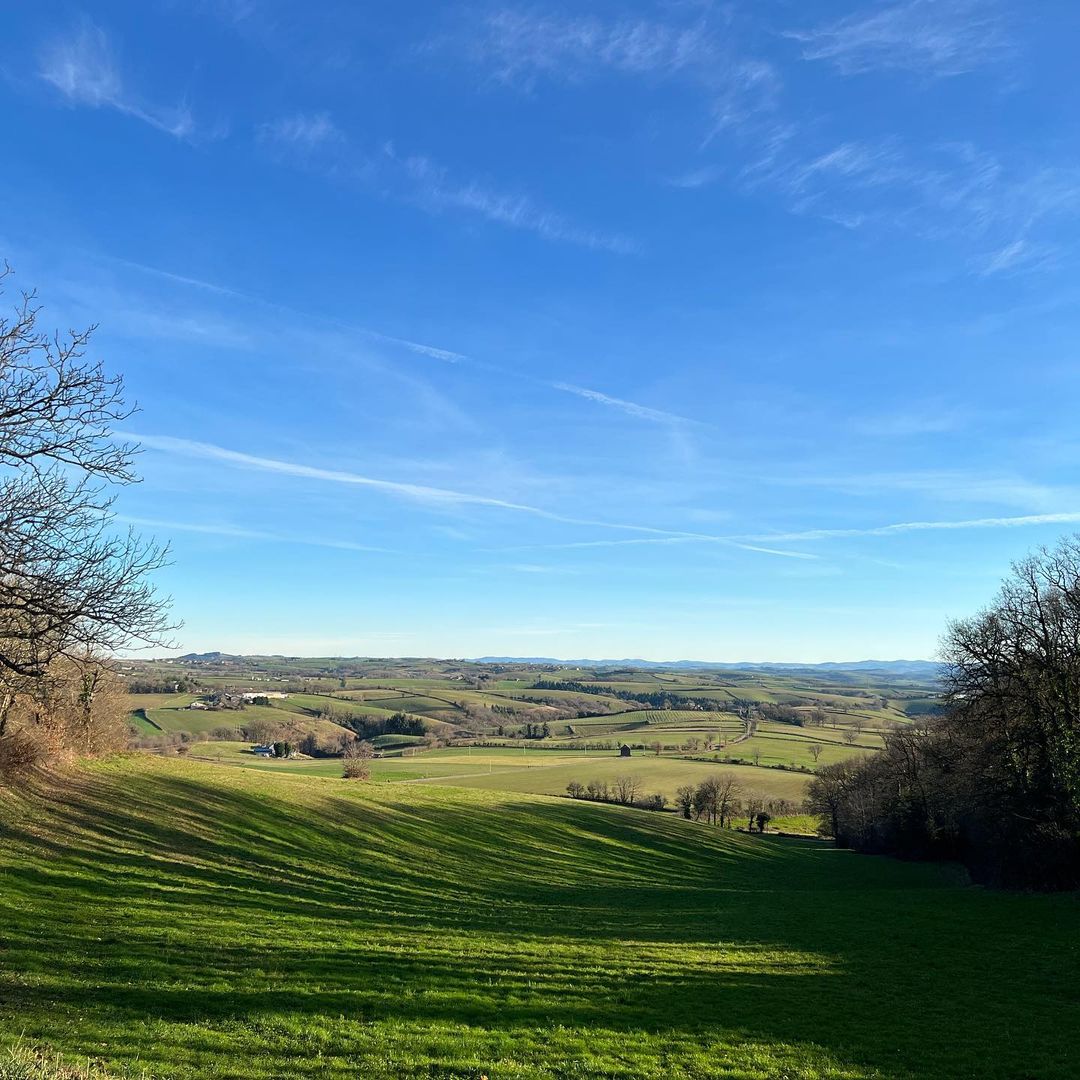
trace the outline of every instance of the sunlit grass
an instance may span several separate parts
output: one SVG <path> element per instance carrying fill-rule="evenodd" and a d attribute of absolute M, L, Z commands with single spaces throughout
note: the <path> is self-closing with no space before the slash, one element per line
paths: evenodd
<path fill-rule="evenodd" d="M 694 785 L 719 772 L 734 773 L 744 794 L 802 801 L 809 775 L 744 765 L 730 765 L 675 756 L 656 756 L 651 752 L 637 751 L 627 760 L 612 750 L 592 751 L 542 749 L 525 744 L 521 747 L 486 747 L 421 750 L 375 759 L 371 764 L 371 779 L 376 782 L 416 782 L 532 794 L 564 795 L 569 781 L 587 782 L 593 779 L 614 783 L 621 776 L 639 777 L 642 795 L 657 792 L 672 801 L 679 786 Z M 286 773 L 341 778 L 341 759 L 262 759 L 251 754 L 250 744 L 234 742 L 193 743 L 186 752 L 191 758 L 271 773 Z"/>
<path fill-rule="evenodd" d="M 961 887 L 952 871 L 855 856 L 813 841 L 750 837 L 644 812 L 512 794 L 411 785 L 374 785 L 151 758 L 103 763 L 35 796 L 7 797 L 0 806 L 0 1033 L 119 1068 L 127 1065 L 170 1077 L 462 1078 L 599 1080 L 741 1078 L 1064 1078 L 1076 1075 L 1080 916 L 1075 898 L 1003 895 Z"/>

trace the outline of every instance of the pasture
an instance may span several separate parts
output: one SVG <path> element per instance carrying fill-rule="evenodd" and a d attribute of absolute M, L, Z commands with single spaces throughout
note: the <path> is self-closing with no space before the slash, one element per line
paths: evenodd
<path fill-rule="evenodd" d="M 1074 897 L 1002 894 L 964 886 L 951 869 L 856 856 L 815 841 L 746 836 L 658 814 L 524 795 L 412 785 L 366 785 L 144 757 L 75 770 L 39 794 L 5 795 L 0 805 L 0 907 L 4 928 L 0 977 L 0 1035 L 50 1045 L 68 1056 L 171 1078 L 247 1078 L 581 1080 L 1063 1080 L 1077 1075 L 1080 912 Z"/>
<path fill-rule="evenodd" d="M 641 795 L 660 793 L 673 803 L 678 787 L 697 784 L 707 777 L 722 772 L 735 774 L 743 796 L 756 795 L 800 801 L 810 778 L 804 774 L 748 766 L 723 764 L 678 757 L 643 754 L 624 759 L 607 751 L 603 754 L 577 755 L 559 761 L 531 763 L 526 767 L 514 767 L 512 760 L 502 758 L 489 763 L 488 769 L 452 778 L 436 778 L 430 782 L 461 787 L 545 795 L 564 795 L 570 781 L 587 782 L 594 779 L 611 784 L 621 777 L 632 777 L 639 781 Z M 543 758 L 562 756 L 543 751 Z"/>
<path fill-rule="evenodd" d="M 410 746 L 393 736 L 373 736 L 386 755 L 372 763 L 372 779 L 376 782 L 455 786 L 530 794 L 563 795 L 570 781 L 613 783 L 622 776 L 636 778 L 642 795 L 659 793 L 672 803 L 677 789 L 723 770 L 736 773 L 743 796 L 802 800 L 812 768 L 880 749 L 886 728 L 908 721 L 905 708 L 925 709 L 932 700 L 927 683 L 863 683 L 863 677 L 841 673 L 811 677 L 806 673 L 561 669 L 524 664 L 485 666 L 431 661 L 293 661 L 263 657 L 264 669 L 247 671 L 248 683 L 240 679 L 246 658 L 230 658 L 216 664 L 236 671 L 226 685 L 226 674 L 183 673 L 189 685 L 214 681 L 237 690 L 283 689 L 289 696 L 236 712 L 192 712 L 181 707 L 192 698 L 167 695 L 144 703 L 146 717 L 167 735 L 199 736 L 223 728 L 265 720 L 260 736 L 297 740 L 302 733 L 318 733 L 325 746 L 339 746 L 343 724 L 377 723 L 402 710 L 422 720 L 428 733 L 446 744 L 439 750 Z M 246 769 L 339 778 L 342 762 L 323 758 L 265 762 L 253 758 L 242 745 L 221 744 L 218 750 L 190 741 L 187 748 L 193 757 Z M 629 764 L 617 759 L 613 748 L 625 741 L 637 748 Z"/>
<path fill-rule="evenodd" d="M 447 739 L 462 731 L 515 738 L 528 725 L 548 724 L 552 740 L 625 740 L 681 746 L 694 739 L 730 744 L 741 732 L 747 715 L 754 715 L 760 726 L 769 720 L 768 707 L 782 707 L 808 718 L 815 712 L 830 731 L 861 727 L 866 735 L 907 721 L 906 707 L 927 708 L 932 701 L 926 686 L 872 685 L 853 687 L 833 678 L 779 673 L 614 671 L 551 669 L 519 663 L 495 677 L 481 665 L 371 661 L 372 675 L 354 675 L 341 663 L 260 658 L 231 658 L 218 664 L 234 671 L 230 676 L 209 669 L 182 672 L 190 685 L 253 691 L 284 688 L 289 697 L 272 702 L 270 719 L 326 712 L 379 719 L 400 711 L 424 718 L 430 729 Z M 239 724 L 248 714 L 201 714 L 183 710 L 190 698 L 161 694 L 152 702 L 132 696 L 132 708 L 146 707 L 149 720 L 167 733 L 197 733 Z M 773 740 L 754 748 L 768 761 L 805 764 L 797 742 L 786 759 Z M 843 756 L 828 752 L 828 761 Z"/>
<path fill-rule="evenodd" d="M 693 785 L 718 772 L 734 773 L 744 796 L 756 795 L 800 801 L 810 776 L 785 771 L 641 753 L 624 760 L 612 751 L 567 751 L 526 748 L 477 747 L 410 751 L 374 759 L 371 763 L 372 782 L 414 782 L 544 795 L 564 795 L 572 779 L 585 783 L 594 779 L 611 783 L 623 776 L 636 777 L 641 784 L 641 794 L 661 793 L 672 802 L 679 786 Z M 186 756 L 201 761 L 264 771 L 341 778 L 343 765 L 339 758 L 260 759 L 250 753 L 250 744 L 235 742 L 192 743 Z"/>

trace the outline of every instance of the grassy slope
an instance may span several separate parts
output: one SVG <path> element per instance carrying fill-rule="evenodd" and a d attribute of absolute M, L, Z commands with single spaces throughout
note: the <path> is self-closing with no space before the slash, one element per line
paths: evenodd
<path fill-rule="evenodd" d="M 1075 897 L 1006 896 L 951 884 L 948 871 L 839 853 L 812 841 L 751 838 L 642 812 L 506 794 L 360 785 L 147 759 L 107 763 L 68 778 L 61 797 L 3 800 L 0 854 L 0 1033 L 177 1077 L 557 1078 L 902 1078 L 1074 1077 L 1077 1058 L 1080 915 Z"/>

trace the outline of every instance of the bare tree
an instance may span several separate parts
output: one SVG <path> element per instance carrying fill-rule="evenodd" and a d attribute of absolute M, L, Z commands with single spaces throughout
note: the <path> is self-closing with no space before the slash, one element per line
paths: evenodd
<path fill-rule="evenodd" d="M 716 779 L 711 777 L 704 779 L 693 791 L 693 812 L 695 819 L 715 823 L 716 817 Z"/>
<path fill-rule="evenodd" d="M 166 550 L 115 527 L 110 486 L 134 483 L 133 461 L 137 446 L 114 438 L 113 429 L 135 411 L 125 404 L 122 378 L 106 374 L 100 362 L 84 359 L 93 328 L 53 336 L 37 328 L 39 309 L 33 293 L 24 294 L 11 318 L 0 318 L 0 671 L 10 682 L 0 704 L 23 685 L 18 680 L 42 678 L 55 657 L 103 657 L 135 642 L 164 644 L 167 633 L 166 604 L 147 583 L 148 574 L 164 565 Z M 0 737 L 5 733 L 6 714 L 0 710 Z"/>
<path fill-rule="evenodd" d="M 765 797 L 759 793 L 751 793 L 747 800 L 743 805 L 743 809 L 746 814 L 748 821 L 748 831 L 753 831 L 753 827 L 758 814 L 764 809 L 765 803 Z"/>
<path fill-rule="evenodd" d="M 816 765 L 824 748 L 822 744 L 818 743 L 813 743 L 808 746 L 808 751 Z"/>
<path fill-rule="evenodd" d="M 609 802 L 611 797 L 607 781 L 589 780 L 586 786 L 586 795 L 588 799 L 594 801 Z"/>
<path fill-rule="evenodd" d="M 717 806 L 718 822 L 721 827 L 725 826 L 734 815 L 741 789 L 735 774 L 730 772 L 718 774 L 717 781 Z"/>
<path fill-rule="evenodd" d="M 369 780 L 371 775 L 371 763 L 374 753 L 374 746 L 368 741 L 356 741 L 347 746 L 344 753 L 343 772 L 343 777 L 347 779 Z"/>
<path fill-rule="evenodd" d="M 732 817 L 740 789 L 735 774 L 727 772 L 708 777 L 701 782 L 693 792 L 692 805 L 695 817 L 723 827 Z"/>

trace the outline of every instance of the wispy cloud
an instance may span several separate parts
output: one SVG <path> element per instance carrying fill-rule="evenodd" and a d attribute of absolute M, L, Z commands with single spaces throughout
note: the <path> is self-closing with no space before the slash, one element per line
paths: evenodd
<path fill-rule="evenodd" d="M 65 275 L 53 274 L 53 286 L 74 309 L 73 316 L 106 324 L 108 334 L 132 339 L 181 341 L 228 349 L 245 350 L 254 346 L 260 335 L 257 329 L 237 316 L 235 311 L 222 312 L 213 305 L 192 305 L 180 303 L 172 296 L 149 295 L 129 280 L 119 283 L 106 279 L 92 268 L 81 263 L 70 268 Z"/>
<path fill-rule="evenodd" d="M 412 205 L 434 216 L 456 211 L 514 230 L 535 234 L 544 240 L 625 255 L 639 250 L 635 240 L 618 233 L 589 228 L 542 204 L 526 192 L 513 192 L 477 177 L 461 177 L 428 156 L 418 153 L 400 153 L 390 140 L 377 147 L 357 145 L 326 113 L 292 114 L 257 126 L 256 141 L 275 157 L 339 183 L 360 186 L 387 198 Z"/>
<path fill-rule="evenodd" d="M 639 249 L 630 237 L 582 227 L 555 211 L 542 207 L 526 194 L 504 192 L 476 180 L 460 181 L 453 178 L 448 170 L 422 155 L 398 156 L 391 147 L 385 147 L 384 155 L 409 182 L 409 200 L 432 212 L 454 209 L 472 213 L 488 221 L 514 229 L 533 233 L 546 240 L 621 254 L 631 254 Z"/>
<path fill-rule="evenodd" d="M 927 470 L 814 475 L 793 470 L 767 478 L 767 482 L 779 485 L 823 488 L 858 496 L 879 496 L 884 493 L 913 492 L 950 504 L 966 503 L 993 504 L 1018 508 L 1031 512 L 1051 512 L 1057 507 L 1080 500 L 1080 490 L 1076 487 L 1051 485 L 1031 481 L 1022 476 L 1008 473 L 985 473 L 962 470 Z"/>
<path fill-rule="evenodd" d="M 1080 512 L 1063 512 L 1005 517 L 987 517 L 974 519 L 935 521 L 913 521 L 859 528 L 828 528 L 746 536 L 739 538 L 747 541 L 762 542 L 808 541 L 857 537 L 871 537 L 925 531 L 941 531 L 983 529 L 1019 528 L 1055 524 L 1064 524 L 1080 522 Z"/>
<path fill-rule="evenodd" d="M 338 329 L 396 346 L 418 354 L 449 363 L 459 362 L 468 359 L 463 354 L 454 351 L 345 322 L 332 316 L 305 311 L 263 297 L 214 282 L 123 259 L 104 256 L 95 256 L 103 261 L 183 286 L 238 300 L 300 319 L 305 322 L 316 321 Z"/>
<path fill-rule="evenodd" d="M 674 533 L 669 535 L 626 539 L 605 539 L 536 545 L 525 545 L 524 549 L 563 550 L 584 550 L 598 548 L 683 545 L 690 544 L 711 544 L 789 559 L 816 561 L 820 559 L 820 554 L 767 547 L 757 543 L 746 542 L 744 538 L 688 533 Z"/>
<path fill-rule="evenodd" d="M 453 53 L 488 71 L 494 81 L 532 93 L 542 81 L 576 85 L 605 75 L 681 84 L 701 100 L 709 138 L 723 128 L 738 127 L 774 108 L 783 83 L 774 65 L 755 57 L 737 55 L 730 46 L 732 11 L 726 8 L 715 14 L 703 6 L 686 5 L 693 15 L 689 20 L 624 17 L 605 19 L 597 16 L 543 12 L 534 9 L 503 7 L 467 16 L 458 32 L 431 43 L 427 47 Z"/>
<path fill-rule="evenodd" d="M 207 312 L 173 312 L 149 305 L 140 308 L 122 304 L 109 308 L 109 333 L 140 339 L 185 341 L 207 346 L 245 350 L 253 347 L 255 339 L 249 330 L 235 321 Z"/>
<path fill-rule="evenodd" d="M 754 544 L 743 543 L 736 541 L 730 541 L 736 546 L 744 550 L 799 560 L 818 560 L 820 556 L 812 553 L 786 550 L 765 547 Z"/>
<path fill-rule="evenodd" d="M 540 76 L 560 80 L 580 80 L 603 68 L 635 74 L 669 74 L 712 61 L 716 50 L 701 24 L 681 27 L 649 20 L 624 18 L 608 23 L 592 16 L 565 16 L 526 10 L 500 9 L 486 12 L 469 32 L 466 45 L 473 58 L 488 63 L 497 79 L 531 87 Z"/>
<path fill-rule="evenodd" d="M 1045 268 L 1056 261 L 1057 253 L 1051 245 L 1044 243 L 1037 243 L 1026 237 L 1021 237 L 1003 245 L 981 260 L 977 260 L 981 276 L 987 277 Z"/>
<path fill-rule="evenodd" d="M 631 401 L 614 397 L 598 391 L 560 382 L 548 384 L 553 388 L 622 412 L 635 418 L 667 425 L 690 425 L 698 422 L 685 417 Z"/>
<path fill-rule="evenodd" d="M 970 269 L 984 275 L 1006 271 L 1035 270 L 1050 264 L 1056 254 L 1054 225 L 1080 216 L 1080 168 L 1012 160 L 1007 163 L 967 142 L 939 143 L 919 146 L 895 137 L 870 141 L 847 141 L 809 152 L 804 140 L 791 139 L 770 147 L 745 167 L 737 181 L 749 192 L 771 192 L 785 200 L 793 213 L 820 217 L 849 228 L 875 227 L 935 241 L 953 240 L 968 247 L 992 248 L 992 254 L 967 258 Z"/>
<path fill-rule="evenodd" d="M 521 513 L 567 525 L 639 533 L 668 542 L 695 540 L 713 542 L 786 558 L 817 558 L 813 555 L 760 547 L 753 541 L 666 529 L 632 523 L 615 522 L 576 517 L 517 502 L 450 489 L 370 477 L 344 470 L 334 470 L 241 452 L 203 442 L 170 436 L 121 432 L 117 437 L 131 440 L 152 449 L 193 458 L 223 462 L 239 467 L 301 478 L 373 489 L 388 495 L 435 507 L 474 506 Z M 595 546 L 587 543 L 564 546 Z"/>
<path fill-rule="evenodd" d="M 190 457 L 221 461 L 245 468 L 302 478 L 371 488 L 427 504 L 452 505 L 476 505 L 550 516 L 540 508 L 484 496 L 448 489 L 369 477 L 345 470 L 334 470 L 250 454 L 203 442 L 170 436 L 149 434 L 123 435 L 151 448 Z"/>
<path fill-rule="evenodd" d="M 601 392 L 567 383 L 545 381 L 467 355 L 457 351 L 408 339 L 344 322 L 331 316 L 302 311 L 225 285 L 143 264 L 109 257 L 104 261 L 186 287 L 227 297 L 293 316 L 305 322 L 316 321 L 449 364 L 460 364 L 479 369 L 501 378 L 529 381 L 535 385 L 574 395 L 645 421 L 674 426 L 700 424 L 695 420 Z M 182 325 L 172 328 L 176 334 L 198 337 L 199 326 Z M 251 341 L 237 330 L 231 336 L 232 344 L 247 345 Z"/>
<path fill-rule="evenodd" d="M 764 124 L 766 130 L 778 131 L 773 115 L 778 107 L 784 82 L 774 66 L 762 60 L 750 58 L 730 58 L 720 67 L 722 75 L 718 80 L 714 72 L 703 83 L 710 90 L 712 127 L 707 140 L 729 129 L 740 131 L 753 130 Z"/>
<path fill-rule="evenodd" d="M 907 70 L 923 75 L 945 77 L 963 74 L 1003 56 L 1009 49 L 999 5 L 993 0 L 911 0 L 882 6 L 863 5 L 857 12 L 811 30 L 789 32 L 787 36 L 801 42 L 805 59 L 829 62 L 846 75 L 882 70 Z"/>
<path fill-rule="evenodd" d="M 345 136 L 326 112 L 312 114 L 294 113 L 260 125 L 257 130 L 258 137 L 261 141 L 309 153 L 320 147 L 342 142 Z"/>
<path fill-rule="evenodd" d="M 973 519 L 910 521 L 863 527 L 839 528 L 817 528 L 782 532 L 738 534 L 715 536 L 676 533 L 668 536 L 594 540 L 529 546 L 535 549 L 566 550 L 615 547 L 698 544 L 719 544 L 756 552 L 800 560 L 819 560 L 821 556 L 813 553 L 766 546 L 772 544 L 886 536 L 928 531 L 953 531 L 979 529 L 1010 529 L 1080 522 L 1080 510 L 1050 513 L 1003 517 L 986 517 Z"/>
<path fill-rule="evenodd" d="M 687 189 L 695 189 L 709 186 L 717 182 L 726 175 L 728 170 L 723 166 L 717 165 L 710 165 L 693 168 L 668 178 L 667 183 L 673 187 Z"/>
<path fill-rule="evenodd" d="M 175 138 L 190 139 L 196 134 L 196 127 L 190 111 L 185 104 L 169 107 L 150 103 L 126 86 L 116 61 L 111 43 L 104 30 L 87 20 L 72 33 L 54 40 L 40 54 L 39 76 L 59 91 L 70 104 L 94 108 L 110 108 L 147 124 Z"/>

